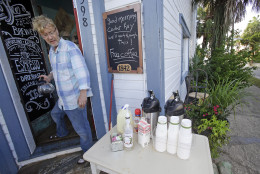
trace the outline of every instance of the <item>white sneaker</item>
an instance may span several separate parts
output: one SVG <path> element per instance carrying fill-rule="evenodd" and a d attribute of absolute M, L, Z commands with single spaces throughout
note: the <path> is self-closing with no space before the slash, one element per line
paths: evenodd
<path fill-rule="evenodd" d="M 77 163 L 80 164 L 82 164 L 86 162 L 84 159 L 80 158 Z"/>

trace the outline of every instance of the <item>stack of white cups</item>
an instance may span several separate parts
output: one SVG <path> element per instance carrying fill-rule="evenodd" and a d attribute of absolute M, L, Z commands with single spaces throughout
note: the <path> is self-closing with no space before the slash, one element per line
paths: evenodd
<path fill-rule="evenodd" d="M 190 156 L 191 147 L 192 141 L 191 121 L 192 120 L 187 119 L 183 119 L 181 123 L 181 125 L 179 133 L 178 144 L 177 151 L 177 155 L 180 159 L 184 159 L 184 160 L 189 158 Z"/>
<path fill-rule="evenodd" d="M 155 149 L 160 152 L 162 152 L 166 151 L 167 143 L 167 117 L 165 116 L 159 116 L 158 119 L 157 127 L 156 130 L 155 135 L 156 133 L 155 140 Z"/>
<path fill-rule="evenodd" d="M 179 129 L 179 116 L 171 116 L 170 119 L 168 131 L 167 149 L 167 152 L 171 154 L 176 154 L 177 150 L 178 141 Z"/>

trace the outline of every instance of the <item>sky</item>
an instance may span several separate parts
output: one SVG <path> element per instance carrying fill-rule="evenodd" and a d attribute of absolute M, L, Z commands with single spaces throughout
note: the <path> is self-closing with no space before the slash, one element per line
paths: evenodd
<path fill-rule="evenodd" d="M 260 15 L 260 12 L 257 13 L 254 9 L 254 11 L 252 11 L 252 6 L 248 6 L 246 7 L 246 11 L 245 18 L 239 23 L 235 23 L 235 29 L 240 29 L 238 30 L 244 31 L 246 29 L 248 22 L 258 15 Z M 241 33 L 242 35 L 242 32 Z"/>

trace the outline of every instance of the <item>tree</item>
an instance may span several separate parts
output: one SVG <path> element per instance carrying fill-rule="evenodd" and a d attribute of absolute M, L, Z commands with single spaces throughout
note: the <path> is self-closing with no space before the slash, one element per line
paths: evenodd
<path fill-rule="evenodd" d="M 219 48 L 224 45 L 225 41 L 226 34 L 228 33 L 230 27 L 233 27 L 232 31 L 234 31 L 234 23 L 236 22 L 240 22 L 243 18 L 245 15 L 246 9 L 245 11 L 246 7 L 250 2 L 252 4 L 252 8 L 257 11 L 259 11 L 260 7 L 260 0 L 193 0 L 197 3 L 199 3 L 203 4 L 203 8 L 207 8 L 207 15 L 205 16 L 209 16 L 212 21 L 212 37 L 210 41 L 210 43 L 212 51 L 213 51 L 217 48 Z"/>
<path fill-rule="evenodd" d="M 249 21 L 249 22 L 241 37 L 242 39 L 242 44 L 246 45 L 250 45 L 251 49 L 252 48 L 256 45 L 259 45 L 260 43 L 260 21 L 259 14 L 257 17 L 253 17 L 253 19 Z"/>
<path fill-rule="evenodd" d="M 208 10 L 210 9 L 208 7 L 204 8 L 200 5 L 197 11 L 197 17 L 198 21 L 197 24 L 197 38 L 201 38 L 202 36 L 202 50 L 204 50 L 208 48 L 210 41 L 212 37 L 212 32 L 213 23 L 210 15 Z"/>
<path fill-rule="evenodd" d="M 241 37 L 242 38 L 241 43 L 242 44 L 248 47 L 250 52 L 251 52 L 252 59 L 257 59 L 255 58 L 260 57 L 259 49 L 260 45 L 260 19 L 259 14 L 257 17 L 253 17 L 253 19 L 249 21 L 249 22 Z"/>

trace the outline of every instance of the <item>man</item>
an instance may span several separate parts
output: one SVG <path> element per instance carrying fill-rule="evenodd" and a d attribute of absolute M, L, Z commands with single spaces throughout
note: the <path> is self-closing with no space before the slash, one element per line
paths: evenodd
<path fill-rule="evenodd" d="M 59 137 L 67 136 L 69 132 L 68 131 L 64 119 L 65 113 L 71 122 L 74 129 L 80 137 L 80 144 L 83 152 L 87 151 L 93 144 L 91 131 L 89 123 L 87 119 L 86 105 L 87 101 L 87 97 L 91 96 L 92 92 L 90 86 L 90 77 L 89 72 L 84 59 L 79 49 L 73 42 L 63 39 L 59 37 L 59 32 L 56 26 L 52 20 L 42 15 L 41 16 L 35 17 L 32 22 L 33 24 L 33 29 L 37 31 L 41 36 L 51 47 L 49 52 L 49 56 L 52 69 L 51 73 L 48 75 L 42 75 L 39 77 L 43 77 L 45 81 L 49 82 L 54 79 L 56 86 L 57 93 L 59 98 L 54 107 L 51 113 L 52 118 L 56 124 L 57 134 L 50 137 L 52 139 Z M 80 164 L 85 162 L 82 158 L 77 162 Z"/>

